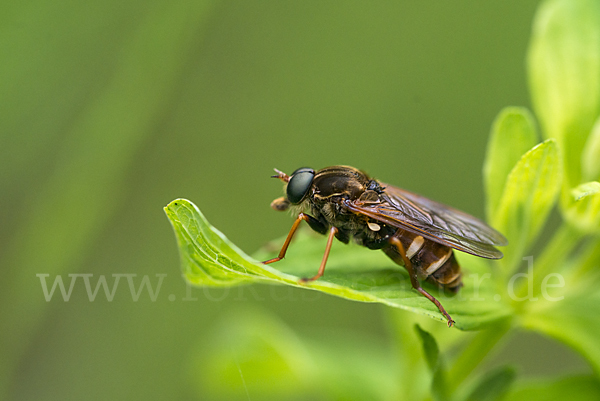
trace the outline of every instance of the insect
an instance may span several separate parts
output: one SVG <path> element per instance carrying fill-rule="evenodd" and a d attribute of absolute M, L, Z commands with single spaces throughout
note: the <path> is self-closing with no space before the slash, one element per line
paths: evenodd
<path fill-rule="evenodd" d="M 346 244 L 352 239 L 357 243 L 370 249 L 380 249 L 395 262 L 405 267 L 409 274 L 412 287 L 435 304 L 447 321 L 449 328 L 455 323 L 438 300 L 421 287 L 419 279 L 425 280 L 450 293 L 456 293 L 462 286 L 461 269 L 454 255 L 453 249 L 488 259 L 500 259 L 503 255 L 495 246 L 508 244 L 504 236 L 480 220 L 463 212 L 402 189 L 375 180 L 356 168 L 348 166 L 330 166 L 317 171 L 310 168 L 301 168 L 288 175 L 276 169 L 277 174 L 272 177 L 286 182 L 286 196 L 274 200 L 270 206 L 277 211 L 293 210 L 297 217 L 277 257 L 263 262 L 267 264 L 279 261 L 284 258 L 291 240 L 301 222 L 305 220 L 314 231 L 328 236 L 325 252 L 317 274 L 311 278 L 303 278 L 300 282 L 308 282 L 316 280 L 323 275 L 334 237 Z"/>

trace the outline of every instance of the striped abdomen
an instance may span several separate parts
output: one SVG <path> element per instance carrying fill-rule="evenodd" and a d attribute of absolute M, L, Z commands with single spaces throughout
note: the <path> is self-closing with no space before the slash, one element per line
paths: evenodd
<path fill-rule="evenodd" d="M 428 281 L 442 288 L 451 292 L 457 292 L 462 285 L 462 279 L 460 267 L 455 258 L 452 248 L 437 243 L 401 229 L 398 229 L 394 235 L 403 245 L 406 255 L 413 265 L 419 277 Z M 393 261 L 404 266 L 404 262 L 396 246 L 390 244 L 382 249 Z"/>

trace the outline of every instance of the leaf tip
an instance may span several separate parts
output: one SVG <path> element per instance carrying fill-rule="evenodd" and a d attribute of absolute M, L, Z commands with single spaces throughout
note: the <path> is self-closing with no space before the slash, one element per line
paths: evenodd
<path fill-rule="evenodd" d="M 170 202 L 163 208 L 165 211 L 169 210 L 173 210 L 174 208 L 182 205 L 183 204 L 193 205 L 194 204 L 190 201 L 184 198 L 178 198 Z"/>

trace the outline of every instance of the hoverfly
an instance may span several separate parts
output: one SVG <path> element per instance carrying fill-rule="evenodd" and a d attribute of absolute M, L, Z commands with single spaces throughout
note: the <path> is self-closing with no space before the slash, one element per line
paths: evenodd
<path fill-rule="evenodd" d="M 300 223 L 305 220 L 315 232 L 328 235 L 326 249 L 318 272 L 314 277 L 301 279 L 302 282 L 314 281 L 323 275 L 334 237 L 345 244 L 352 239 L 357 243 L 370 249 L 380 249 L 395 262 L 405 267 L 409 274 L 412 287 L 436 305 L 451 327 L 455 323 L 439 301 L 421 287 L 419 279 L 427 281 L 450 293 L 456 293 L 462 286 L 461 269 L 453 253 L 454 249 L 484 258 L 499 259 L 504 255 L 493 246 L 508 244 L 504 236 L 480 220 L 465 213 L 396 187 L 377 181 L 358 169 L 348 166 L 333 166 L 316 171 L 310 168 L 301 168 L 288 175 L 276 169 L 277 174 L 271 177 L 280 179 L 286 183 L 286 196 L 273 201 L 270 206 L 277 211 L 285 211 L 291 207 L 298 215 L 277 257 L 263 262 L 269 264 L 283 259 L 292 238 Z"/>

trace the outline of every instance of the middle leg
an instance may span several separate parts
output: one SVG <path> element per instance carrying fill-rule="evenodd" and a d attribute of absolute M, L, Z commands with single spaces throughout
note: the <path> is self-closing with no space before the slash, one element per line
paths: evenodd
<path fill-rule="evenodd" d="M 316 280 L 321 277 L 324 273 L 325 268 L 326 264 L 334 238 L 338 231 L 338 228 L 331 226 L 329 232 L 328 239 L 325 252 L 318 272 L 314 277 L 310 278 L 304 278 L 300 279 L 300 283 L 304 283 Z"/>

